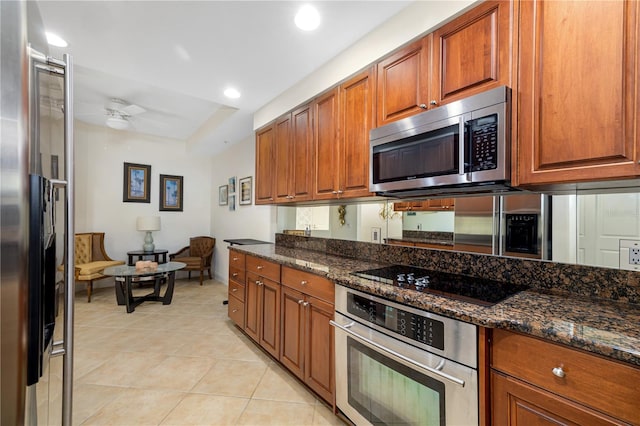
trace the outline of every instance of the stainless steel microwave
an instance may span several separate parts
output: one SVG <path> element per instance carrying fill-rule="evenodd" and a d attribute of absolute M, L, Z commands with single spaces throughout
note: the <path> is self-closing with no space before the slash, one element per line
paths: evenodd
<path fill-rule="evenodd" d="M 510 186 L 510 88 L 502 86 L 371 130 L 370 135 L 370 190 L 380 195 L 403 198 L 433 195 L 461 195 L 485 192 L 500 192 L 513 190 Z"/>

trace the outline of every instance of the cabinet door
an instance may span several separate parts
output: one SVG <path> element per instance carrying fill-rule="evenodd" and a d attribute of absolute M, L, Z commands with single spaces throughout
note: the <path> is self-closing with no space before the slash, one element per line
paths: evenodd
<path fill-rule="evenodd" d="M 341 85 L 340 90 L 340 111 L 341 115 L 340 140 L 341 144 L 340 183 L 341 197 L 360 197 L 372 195 L 369 191 L 369 133 L 374 121 L 374 94 L 373 69 L 368 69 Z"/>
<path fill-rule="evenodd" d="M 512 64 L 512 37 L 513 1 L 486 1 L 465 14 L 436 30 L 433 35 L 433 75 L 431 91 L 431 101 L 438 105 L 456 100 L 502 85 L 511 86 Z"/>
<path fill-rule="evenodd" d="M 280 344 L 280 284 L 265 278 L 260 277 L 261 284 L 260 291 L 261 316 L 259 320 L 260 339 L 259 340 L 261 346 L 275 358 L 279 358 Z"/>
<path fill-rule="evenodd" d="M 315 123 L 314 152 L 315 157 L 314 176 L 314 199 L 329 199 L 337 197 L 338 185 L 339 156 L 338 141 L 338 124 L 339 122 L 338 87 L 318 97 L 314 103 L 314 119 Z"/>
<path fill-rule="evenodd" d="M 275 186 L 274 190 L 276 202 L 286 202 L 290 201 L 291 163 L 292 142 L 291 135 L 291 114 L 287 114 L 277 119 L 274 128 L 275 161 L 274 166 L 274 176 Z"/>
<path fill-rule="evenodd" d="M 423 202 L 423 201 L 413 201 L 411 202 L 394 202 L 393 207 L 394 211 L 414 211 L 421 210 L 423 206 Z M 425 204 L 427 201 L 424 202 Z"/>
<path fill-rule="evenodd" d="M 564 399 L 558 396 L 527 384 L 511 377 L 492 372 L 491 379 L 492 423 L 496 426 L 569 425 L 619 425 L 623 423 L 583 406 Z"/>
<path fill-rule="evenodd" d="M 586 181 L 636 176 L 640 173 L 637 129 L 640 125 L 638 74 L 638 8 L 640 3 L 636 1 L 521 1 L 519 70 L 517 150 L 514 160 L 517 165 L 516 184 L 559 183 Z"/>
<path fill-rule="evenodd" d="M 291 113 L 292 121 L 292 145 L 291 184 L 290 195 L 292 201 L 305 201 L 312 199 L 313 165 L 312 157 L 313 153 L 313 122 L 311 114 L 311 106 L 307 105 Z"/>
<path fill-rule="evenodd" d="M 259 331 L 261 311 L 260 294 L 260 277 L 252 273 L 247 273 L 247 276 L 245 290 L 245 313 L 244 330 L 255 342 L 260 342 Z"/>
<path fill-rule="evenodd" d="M 421 39 L 399 50 L 390 56 L 377 63 L 377 127 L 418 113 L 426 109 L 429 102 L 430 63 L 432 34 Z"/>
<path fill-rule="evenodd" d="M 274 183 L 275 176 L 274 172 L 275 152 L 275 133 L 273 123 L 257 131 L 256 136 L 256 177 L 255 204 L 268 204 L 274 202 Z"/>
<path fill-rule="evenodd" d="M 334 394 L 334 331 L 329 322 L 334 316 L 334 306 L 318 299 L 307 296 L 308 304 L 305 309 L 307 314 L 305 340 L 305 383 L 328 402 L 333 404 Z"/>
<path fill-rule="evenodd" d="M 281 318 L 282 330 L 282 334 L 280 362 L 302 380 L 304 380 L 303 367 L 304 369 L 304 326 L 305 322 L 304 313 L 304 295 L 297 291 L 282 285 L 282 314 Z"/>

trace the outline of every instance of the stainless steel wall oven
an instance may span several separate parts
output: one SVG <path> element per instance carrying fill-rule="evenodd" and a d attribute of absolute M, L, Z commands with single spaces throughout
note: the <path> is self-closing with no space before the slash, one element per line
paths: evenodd
<path fill-rule="evenodd" d="M 337 285 L 336 292 L 335 336 L 336 346 L 336 402 L 339 409 L 352 421 L 358 425 L 477 425 L 478 418 L 477 326 L 409 307 Z"/>

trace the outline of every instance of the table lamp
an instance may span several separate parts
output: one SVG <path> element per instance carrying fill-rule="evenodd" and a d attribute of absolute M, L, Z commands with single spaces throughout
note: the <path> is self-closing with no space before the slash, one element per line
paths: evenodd
<path fill-rule="evenodd" d="M 136 227 L 138 231 L 146 231 L 143 248 L 144 252 L 153 252 L 155 248 L 153 241 L 152 235 L 152 231 L 156 231 L 161 229 L 160 216 L 142 216 L 137 218 Z"/>

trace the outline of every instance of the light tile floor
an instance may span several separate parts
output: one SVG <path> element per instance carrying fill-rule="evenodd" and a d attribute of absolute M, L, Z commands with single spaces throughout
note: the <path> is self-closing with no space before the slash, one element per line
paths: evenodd
<path fill-rule="evenodd" d="M 113 288 L 96 289 L 91 303 L 87 303 L 83 293 L 78 293 L 75 305 L 75 338 L 73 423 L 80 425 L 337 425 L 343 424 L 331 411 L 282 367 L 265 354 L 227 318 L 227 305 L 221 305 L 227 296 L 227 286 L 209 279 L 201 287 L 196 280 L 177 280 L 172 304 L 165 306 L 157 302 L 145 302 L 128 315 L 123 306 L 117 306 Z M 150 292 L 148 288 L 136 291 Z"/>

